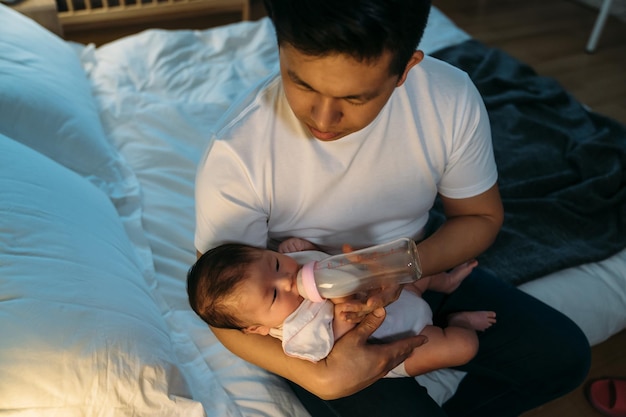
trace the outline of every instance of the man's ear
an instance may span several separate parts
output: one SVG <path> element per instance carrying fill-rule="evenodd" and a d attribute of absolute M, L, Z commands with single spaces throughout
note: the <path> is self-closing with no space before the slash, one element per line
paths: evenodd
<path fill-rule="evenodd" d="M 424 57 L 424 53 L 420 50 L 416 50 L 411 57 L 408 62 L 402 75 L 400 76 L 396 85 L 398 87 L 402 85 L 405 81 L 410 70 L 411 69 L 422 61 Z"/>
<path fill-rule="evenodd" d="M 268 335 L 270 330 L 270 328 L 266 326 L 258 325 L 253 325 L 248 327 L 241 330 L 246 334 L 253 334 Z"/>

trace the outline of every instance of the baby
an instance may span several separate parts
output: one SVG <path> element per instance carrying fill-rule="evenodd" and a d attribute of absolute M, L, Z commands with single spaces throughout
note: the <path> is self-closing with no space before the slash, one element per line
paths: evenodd
<path fill-rule="evenodd" d="M 313 361 L 322 360 L 330 351 L 335 341 L 356 324 L 340 319 L 342 300 L 336 305 L 330 300 L 319 303 L 304 299 L 297 291 L 296 276 L 302 262 L 295 261 L 294 255 L 305 261 L 322 259 L 326 254 L 315 251 L 316 247 L 306 240 L 292 238 L 283 242 L 277 252 L 241 244 L 224 244 L 203 254 L 188 272 L 187 285 L 190 304 L 195 312 L 212 327 L 238 329 L 246 333 L 268 335 L 281 339 L 285 352 L 289 355 Z M 476 265 L 476 261 L 470 261 L 446 273 L 425 277 L 411 284 L 406 284 L 397 301 L 386 307 L 387 315 L 384 322 L 371 337 L 382 342 L 418 333 L 427 336 L 429 342 L 415 350 L 413 354 L 387 376 L 415 376 L 424 372 L 420 364 L 427 363 L 438 368 L 462 365 L 475 356 L 478 346 L 476 330 L 483 331 L 495 323 L 495 312 L 459 312 L 447 316 L 448 326 L 443 328 L 432 325 L 432 311 L 420 295 L 427 289 L 447 293 L 453 292 Z M 307 251 L 288 256 L 282 252 Z M 415 352 L 419 352 L 420 360 L 415 360 Z"/>

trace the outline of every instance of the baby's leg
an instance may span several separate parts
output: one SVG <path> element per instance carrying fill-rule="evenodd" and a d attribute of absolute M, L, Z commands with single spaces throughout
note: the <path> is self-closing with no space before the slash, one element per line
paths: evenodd
<path fill-rule="evenodd" d="M 496 313 L 492 311 L 465 311 L 463 312 L 453 313 L 448 316 L 448 325 L 453 326 L 480 331 L 483 331 L 492 326 L 496 321 Z"/>
<path fill-rule="evenodd" d="M 415 376 L 438 369 L 463 365 L 472 359 L 478 351 L 478 339 L 475 331 L 465 328 L 451 326 L 444 328 L 428 325 L 419 333 L 428 337 L 428 343 L 415 348 L 411 354 L 404 362 L 404 369 L 409 376 Z"/>
<path fill-rule="evenodd" d="M 471 272 L 479 263 L 475 260 L 470 260 L 456 267 L 449 271 L 430 276 L 430 279 L 428 289 L 444 293 L 449 294 L 456 290 L 460 284 Z"/>
<path fill-rule="evenodd" d="M 304 251 L 311 250 L 318 250 L 317 246 L 310 242 L 304 239 L 293 237 L 287 239 L 280 243 L 278 248 L 278 252 L 283 253 L 291 253 Z"/>
<path fill-rule="evenodd" d="M 426 290 L 430 288 L 431 284 L 432 277 L 436 277 L 439 275 L 434 275 L 432 276 L 425 276 L 414 282 L 405 286 L 404 289 L 411 291 L 421 297 Z"/>

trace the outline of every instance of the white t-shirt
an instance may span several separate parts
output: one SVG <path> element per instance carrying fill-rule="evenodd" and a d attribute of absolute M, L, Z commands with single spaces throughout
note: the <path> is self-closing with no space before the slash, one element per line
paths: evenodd
<path fill-rule="evenodd" d="M 279 73 L 272 75 L 230 109 L 199 166 L 196 185 L 196 249 L 203 252 L 224 242 L 235 241 L 275 249 L 278 242 L 294 236 L 310 240 L 326 253 L 340 253 L 342 244 L 348 243 L 356 248 L 369 246 L 404 237 L 420 240 L 437 192 L 449 198 L 465 198 L 477 195 L 489 189 L 498 179 L 493 155 L 488 117 L 481 98 L 467 74 L 443 62 L 427 56 L 421 63 L 410 70 L 406 82 L 396 89 L 374 121 L 361 130 L 331 142 L 318 141 L 295 117 L 285 98 Z"/>

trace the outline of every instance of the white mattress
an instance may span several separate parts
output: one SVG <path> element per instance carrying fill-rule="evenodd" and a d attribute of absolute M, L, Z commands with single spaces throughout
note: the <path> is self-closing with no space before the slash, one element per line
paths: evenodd
<path fill-rule="evenodd" d="M 106 134 L 135 173 L 140 183 L 143 202 L 143 218 L 126 221 L 140 221 L 147 239 L 134 239 L 145 259 L 154 272 L 157 284 L 155 291 L 171 333 L 175 351 L 194 398 L 202 403 L 208 416 L 307 416 L 306 411 L 300 406 L 282 380 L 238 359 L 223 348 L 206 326 L 189 308 L 185 288 L 186 271 L 195 259 L 193 190 L 196 165 L 211 136 L 212 127 L 234 98 L 278 66 L 273 31 L 269 21 L 264 19 L 257 22 L 246 22 L 204 31 L 171 31 L 151 30 L 99 47 L 74 45 L 91 80 Z M 591 344 L 597 344 L 626 326 L 626 250 L 605 261 L 569 269 L 523 285 L 523 290 L 545 301 L 568 315 L 583 329 Z M 427 53 L 464 41 L 470 37 L 434 8 L 421 48 Z M 440 403 L 453 392 L 462 374 L 448 371 L 440 371 L 418 378 Z"/>

